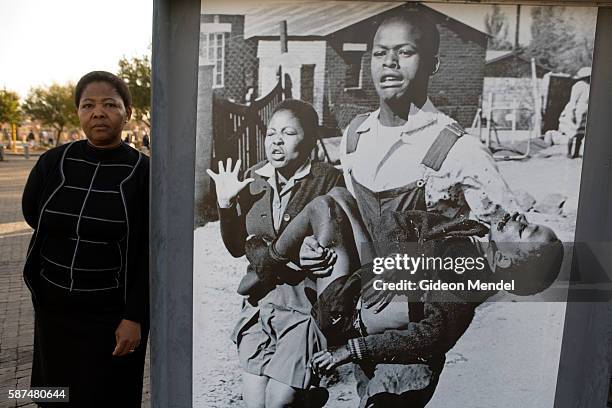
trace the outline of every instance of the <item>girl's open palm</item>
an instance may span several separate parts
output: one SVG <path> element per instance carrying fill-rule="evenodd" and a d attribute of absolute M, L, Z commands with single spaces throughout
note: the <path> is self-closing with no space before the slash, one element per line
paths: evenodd
<path fill-rule="evenodd" d="M 226 166 L 224 166 L 223 162 L 219 161 L 218 165 L 219 169 L 219 173 L 215 173 L 210 169 L 206 170 L 207 174 L 214 180 L 218 202 L 221 208 L 228 208 L 241 190 L 254 180 L 253 178 L 248 178 L 242 181 L 238 180 L 238 172 L 242 161 L 238 159 L 233 169 L 232 168 L 232 159 L 228 157 Z"/>

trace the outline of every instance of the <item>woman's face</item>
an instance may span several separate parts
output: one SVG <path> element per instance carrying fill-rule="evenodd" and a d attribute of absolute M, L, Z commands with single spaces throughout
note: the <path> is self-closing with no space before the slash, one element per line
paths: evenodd
<path fill-rule="evenodd" d="M 297 117 L 291 112 L 287 110 L 282 110 L 275 113 L 272 117 L 268 125 L 265 143 L 266 156 L 268 160 L 276 169 L 280 169 L 288 167 L 294 170 L 303 162 L 308 154 L 309 141 L 301 124 Z"/>
<path fill-rule="evenodd" d="M 121 143 L 121 133 L 124 127 L 131 115 L 131 108 L 125 106 L 121 97 L 115 88 L 107 82 L 97 81 L 88 84 L 83 91 L 80 100 L 78 110 L 78 114 L 81 126 L 89 141 L 96 147 L 104 148 L 115 147 Z"/>

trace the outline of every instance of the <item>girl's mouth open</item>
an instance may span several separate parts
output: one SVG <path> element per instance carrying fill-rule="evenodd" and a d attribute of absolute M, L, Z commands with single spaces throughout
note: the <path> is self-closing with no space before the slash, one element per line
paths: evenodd
<path fill-rule="evenodd" d="M 271 157 L 276 160 L 280 160 L 284 158 L 285 157 L 285 153 L 282 150 L 278 149 L 273 149 L 270 153 Z"/>

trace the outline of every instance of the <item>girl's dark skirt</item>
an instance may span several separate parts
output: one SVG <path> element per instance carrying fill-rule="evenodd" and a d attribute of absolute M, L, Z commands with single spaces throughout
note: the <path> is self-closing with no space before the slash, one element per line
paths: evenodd
<path fill-rule="evenodd" d="M 141 407 L 144 364 L 148 332 L 147 328 L 142 328 L 140 345 L 134 352 L 122 357 L 111 356 L 116 344 L 114 333 L 121 320 L 121 300 L 120 293 L 68 293 L 64 289 L 52 288 L 48 283 L 43 285 L 42 301 L 35 307 L 34 348 L 31 383 L 31 387 L 69 387 L 69 403 L 38 403 L 42 407 L 77 407 L 81 408 L 112 407 Z"/>

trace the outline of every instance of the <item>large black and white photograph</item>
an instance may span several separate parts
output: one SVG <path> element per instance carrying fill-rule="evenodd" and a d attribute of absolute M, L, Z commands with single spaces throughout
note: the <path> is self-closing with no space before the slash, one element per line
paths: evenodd
<path fill-rule="evenodd" d="M 193 407 L 296 407 L 519 407 L 548 408 L 554 404 L 567 303 L 562 281 L 568 282 L 576 224 L 585 144 L 597 7 L 362 1 L 211 1 L 201 1 L 194 212 L 193 285 Z M 408 259 L 419 273 L 406 280 Z M 451 279 L 439 278 L 450 261 Z"/>

